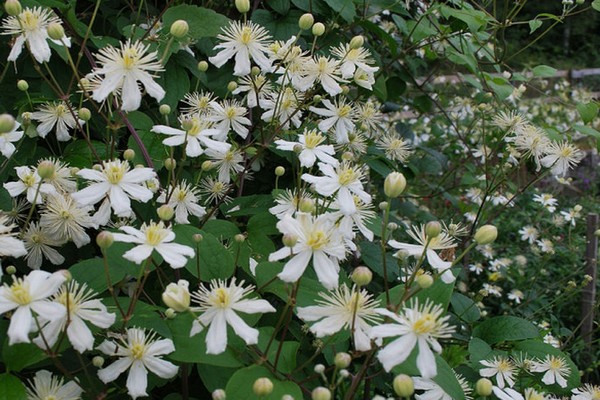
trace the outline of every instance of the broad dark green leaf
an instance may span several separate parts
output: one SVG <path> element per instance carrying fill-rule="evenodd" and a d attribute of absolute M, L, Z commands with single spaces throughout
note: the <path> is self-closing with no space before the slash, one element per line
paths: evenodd
<path fill-rule="evenodd" d="M 538 336 L 538 329 L 530 322 L 524 319 L 512 316 L 497 316 L 484 321 L 473 330 L 473 336 L 478 337 L 490 344 L 494 344 L 506 341 L 514 341 L 534 338 Z"/>
<path fill-rule="evenodd" d="M 8 336 L 4 342 L 2 349 L 2 357 L 7 371 L 13 371 L 18 372 L 29 366 L 37 363 L 47 358 L 47 355 L 36 345 L 32 343 L 21 343 L 10 345 L 8 343 Z"/>
<path fill-rule="evenodd" d="M 189 36 L 194 39 L 199 39 L 205 37 L 213 37 L 220 33 L 222 28 L 228 25 L 229 20 L 226 16 L 219 14 L 212 10 L 194 5 L 184 4 L 168 8 L 163 17 L 163 24 L 168 30 L 174 21 L 179 20 L 184 20 L 188 22 L 189 28 Z"/>
<path fill-rule="evenodd" d="M 356 16 L 356 7 L 352 0 L 325 0 L 326 3 L 345 20 L 348 22 L 352 22 Z"/>
<path fill-rule="evenodd" d="M 7 373 L 2 373 L 4 374 L 0 374 L 0 400 L 23 400 L 27 399 L 25 387 L 21 381 L 21 380 L 14 376 Z"/>
<path fill-rule="evenodd" d="M 459 293 L 453 293 L 451 298 L 451 302 L 454 313 L 462 320 L 468 323 L 472 323 L 476 321 L 480 318 L 480 313 L 479 309 L 473 301 L 469 298 Z"/>

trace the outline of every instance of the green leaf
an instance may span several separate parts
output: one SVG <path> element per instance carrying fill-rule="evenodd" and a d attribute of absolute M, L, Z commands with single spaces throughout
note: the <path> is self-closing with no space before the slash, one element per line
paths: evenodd
<path fill-rule="evenodd" d="M 254 365 L 239 370 L 231 377 L 225 389 L 227 398 L 235 399 L 256 400 L 280 400 L 285 394 L 290 395 L 296 399 L 303 399 L 303 393 L 296 383 L 289 380 L 285 381 L 281 381 L 271 374 L 269 370 L 262 366 Z M 273 384 L 273 390 L 269 395 L 259 397 L 254 394 L 252 387 L 256 380 L 265 377 L 269 378 Z"/>
<path fill-rule="evenodd" d="M 198 374 L 204 385 L 209 392 L 212 392 L 217 389 L 221 389 L 225 387 L 230 378 L 239 368 L 222 367 L 214 365 L 200 363 L 196 363 L 196 367 L 198 371 Z"/>
<path fill-rule="evenodd" d="M 382 277 L 384 276 L 383 265 L 383 259 L 380 246 L 375 243 L 367 241 L 358 243 L 363 261 L 373 272 Z M 387 251 L 386 256 L 387 278 L 390 283 L 396 280 L 398 276 L 398 260 L 392 256 L 392 252 Z"/>
<path fill-rule="evenodd" d="M 582 119 L 585 124 L 590 123 L 596 116 L 598 114 L 599 108 L 597 104 L 593 102 L 588 103 L 577 103 L 576 107 Z"/>
<path fill-rule="evenodd" d="M 532 72 L 535 77 L 554 77 L 557 71 L 555 68 L 545 65 L 538 65 L 532 69 Z"/>
<path fill-rule="evenodd" d="M 572 127 L 579 132 L 585 135 L 593 137 L 596 139 L 596 145 L 599 150 L 600 150 L 600 132 L 593 128 L 586 126 L 577 124 Z"/>
<path fill-rule="evenodd" d="M 480 318 L 480 313 L 479 309 L 473 301 L 469 298 L 459 293 L 453 293 L 451 299 L 451 303 L 455 314 L 462 320 L 468 323 L 472 323 L 476 321 Z"/>
<path fill-rule="evenodd" d="M 286 341 L 281 344 L 281 349 L 279 351 L 280 341 L 274 339 L 271 344 L 267 356 L 269 361 L 274 365 L 278 354 L 277 370 L 283 373 L 290 373 L 296 368 L 296 356 L 300 347 L 300 343 L 293 341 Z M 273 333 L 274 328 L 269 326 L 260 329 L 258 348 L 264 353 L 267 349 L 268 342 Z"/>
<path fill-rule="evenodd" d="M 161 169 L 164 161 L 168 153 L 165 147 L 162 143 L 163 137 L 159 134 L 142 130 L 138 130 L 136 131 L 154 164 L 155 171 Z M 128 148 L 135 150 L 135 156 L 132 163 L 145 165 L 145 160 L 139 147 L 133 136 L 130 136 L 128 142 Z"/>
<path fill-rule="evenodd" d="M 233 238 L 235 235 L 240 233 L 239 228 L 233 223 L 229 221 L 225 220 L 217 219 L 206 221 L 206 223 L 202 226 L 203 230 L 215 236 L 220 240 L 229 239 Z"/>
<path fill-rule="evenodd" d="M 538 329 L 530 322 L 524 319 L 512 316 L 497 316 L 484 321 L 473 330 L 473 336 L 478 337 L 490 344 L 494 344 L 506 341 L 514 341 L 534 338 L 538 336 Z"/>
<path fill-rule="evenodd" d="M 276 14 L 272 14 L 267 10 L 260 9 L 253 12 L 252 17 L 252 21 L 268 29 L 275 40 L 288 40 L 292 35 L 297 35 L 299 30 L 298 21 L 303 12 L 296 10 L 292 10 L 284 16 L 280 16 Z"/>
<path fill-rule="evenodd" d="M 328 6 L 338 13 L 342 18 L 348 22 L 352 22 L 356 16 L 356 11 L 355 6 L 352 0 L 325 0 Z"/>
<path fill-rule="evenodd" d="M 229 20 L 226 16 L 219 14 L 212 10 L 192 5 L 181 5 L 168 8 L 163 17 L 163 24 L 168 30 L 174 21 L 179 20 L 184 20 L 188 22 L 189 28 L 188 35 L 193 39 L 199 39 L 205 37 L 213 37 L 221 32 L 221 28 L 228 25 Z"/>
<path fill-rule="evenodd" d="M 592 8 L 600 12 L 600 0 L 593 0 L 591 4 Z"/>
<path fill-rule="evenodd" d="M 290 8 L 290 0 L 267 0 L 266 2 L 268 6 L 272 8 L 273 10 L 279 14 L 283 15 L 287 14 Z"/>
<path fill-rule="evenodd" d="M 176 242 L 192 247 L 197 253 L 195 257 L 189 259 L 185 268 L 197 278 L 199 268 L 201 280 L 206 281 L 213 279 L 226 279 L 232 276 L 235 269 L 234 260 L 232 256 L 229 252 L 214 235 L 189 225 L 177 225 L 173 229 L 176 235 Z M 201 234 L 203 238 L 200 242 L 196 243 L 192 237 L 196 234 Z"/>
<path fill-rule="evenodd" d="M 447 18 L 447 17 L 451 16 L 462 21 L 466 24 L 471 32 L 475 32 L 483 28 L 487 25 L 489 19 L 484 12 L 472 9 L 457 9 L 442 5 L 440 9 L 443 16 Z"/>
<path fill-rule="evenodd" d="M 7 373 L 3 373 L 5 374 L 0 374 L 0 400 L 23 400 L 27 399 L 26 389 L 22 382 L 16 377 Z"/>
<path fill-rule="evenodd" d="M 162 75 L 161 84 L 165 90 L 166 93 L 164 98 L 161 102 L 161 104 L 168 104 L 172 109 L 176 108 L 178 103 L 190 89 L 190 81 L 189 76 L 184 67 L 172 61 L 167 64 L 167 72 Z"/>
<path fill-rule="evenodd" d="M 388 79 L 383 75 L 382 75 L 378 77 L 373 86 L 373 92 L 378 99 L 382 102 L 386 101 L 388 96 L 387 91 L 386 80 Z"/>
<path fill-rule="evenodd" d="M 472 368 L 476 370 L 481 367 L 480 361 L 487 359 L 493 351 L 491 347 L 484 341 L 478 338 L 472 338 L 469 343 L 468 349 L 470 356 L 470 363 Z"/>
<path fill-rule="evenodd" d="M 274 235 L 279 235 L 279 230 L 275 227 L 278 221 L 276 217 L 269 212 L 262 212 L 264 213 L 257 214 L 251 217 L 249 221 L 248 220 L 247 230 L 249 234 Z"/>
<path fill-rule="evenodd" d="M 21 343 L 10 345 L 8 343 L 8 338 L 6 338 L 2 350 L 2 358 L 7 371 L 20 371 L 29 366 L 37 363 L 47 358 L 46 354 L 36 345 L 32 343 Z"/>
<path fill-rule="evenodd" d="M 85 140 L 74 140 L 66 146 L 62 154 L 61 161 L 67 162 L 72 167 L 84 168 L 99 161 L 94 156 L 88 144 Z M 96 141 L 91 141 L 91 144 L 100 159 L 103 160 L 107 158 L 106 148 L 106 144 Z"/>
<path fill-rule="evenodd" d="M 537 19 L 534 19 L 529 21 L 530 33 L 531 34 L 536 31 L 539 27 L 541 27 L 543 23 L 542 21 Z"/>

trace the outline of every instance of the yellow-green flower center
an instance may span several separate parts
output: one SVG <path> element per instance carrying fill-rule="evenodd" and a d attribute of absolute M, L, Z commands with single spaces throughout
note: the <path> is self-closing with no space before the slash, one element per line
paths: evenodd
<path fill-rule="evenodd" d="M 240 37 L 241 42 L 245 45 L 248 45 L 252 40 L 252 31 L 250 27 L 246 26 L 244 27 L 243 28 Z"/>
<path fill-rule="evenodd" d="M 125 69 L 132 69 L 137 63 L 139 59 L 139 55 L 136 49 L 132 47 L 123 50 L 123 65 Z"/>
<path fill-rule="evenodd" d="M 327 235 L 324 231 L 320 230 L 315 230 L 317 231 L 312 232 L 306 243 L 308 246 L 314 250 L 318 250 L 325 246 L 328 242 L 329 240 Z"/>
<path fill-rule="evenodd" d="M 176 197 L 179 202 L 183 202 L 185 200 L 187 193 L 183 190 L 178 190 L 176 196 Z"/>
<path fill-rule="evenodd" d="M 168 234 L 168 230 L 164 229 L 160 224 L 158 225 L 154 223 L 147 227 L 145 231 L 146 239 L 146 243 L 152 246 L 156 246 L 160 244 Z"/>
<path fill-rule="evenodd" d="M 35 185 L 36 181 L 34 174 L 26 174 L 22 179 L 23 183 L 28 187 L 32 187 Z"/>
<path fill-rule="evenodd" d="M 32 302 L 32 298 L 29 292 L 29 288 L 24 286 L 24 283 L 21 281 L 15 281 L 10 287 L 10 293 L 12 301 L 20 305 L 27 305 Z"/>
<path fill-rule="evenodd" d="M 61 117 L 65 114 L 67 113 L 67 109 L 63 104 L 59 104 L 56 108 L 55 110 L 55 114 L 57 117 Z"/>
<path fill-rule="evenodd" d="M 121 181 L 124 176 L 126 172 L 126 169 L 124 165 L 120 164 L 113 164 L 104 170 L 105 175 L 106 175 L 109 182 L 113 184 L 117 184 Z"/>
<path fill-rule="evenodd" d="M 351 106 L 347 105 L 344 105 L 338 109 L 338 117 L 342 118 L 347 117 L 350 113 L 352 109 Z"/>
<path fill-rule="evenodd" d="M 345 186 L 350 184 L 358 179 L 359 175 L 353 168 L 349 167 L 343 167 L 338 176 L 338 180 L 341 185 Z"/>
<path fill-rule="evenodd" d="M 146 350 L 145 345 L 142 343 L 136 343 L 130 348 L 131 352 L 131 356 L 134 358 L 139 360 L 139 359 L 143 358 L 144 355 Z"/>
<path fill-rule="evenodd" d="M 314 131 L 310 131 L 305 134 L 305 144 L 306 148 L 310 149 L 314 149 L 315 148 L 322 143 L 325 139 L 324 137 L 317 132 L 313 130 Z"/>
<path fill-rule="evenodd" d="M 436 327 L 436 320 L 435 316 L 429 313 L 427 313 L 422 316 L 414 323 L 413 328 L 414 332 L 418 334 L 427 334 L 432 332 Z"/>
<path fill-rule="evenodd" d="M 28 31 L 32 31 L 38 29 L 39 29 L 39 16 L 28 10 L 26 11 L 25 11 L 20 15 L 20 19 L 21 25 L 24 29 Z"/>
<path fill-rule="evenodd" d="M 213 295 L 212 298 L 214 304 L 218 307 L 225 308 L 229 306 L 231 300 L 229 294 L 229 292 L 224 288 L 220 287 L 215 290 Z"/>

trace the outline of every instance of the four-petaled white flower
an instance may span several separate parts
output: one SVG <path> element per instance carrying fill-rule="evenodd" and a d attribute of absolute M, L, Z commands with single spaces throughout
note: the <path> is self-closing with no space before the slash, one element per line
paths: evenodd
<path fill-rule="evenodd" d="M 51 51 L 47 41 L 48 39 L 58 45 L 70 47 L 70 39 L 64 36 L 59 40 L 54 40 L 50 39 L 47 31 L 48 26 L 53 23 L 60 23 L 60 19 L 54 15 L 50 8 L 34 7 L 33 8 L 25 7 L 21 13 L 15 16 L 9 16 L 3 22 L 2 27 L 5 31 L 0 34 L 7 35 L 17 35 L 7 60 L 10 61 L 15 61 L 21 53 L 24 44 L 26 43 L 29 50 L 39 64 L 50 61 Z"/>
<path fill-rule="evenodd" d="M 253 286 L 244 287 L 244 280 L 237 284 L 234 277 L 228 286 L 224 280 L 212 280 L 209 288 L 201 286 L 198 291 L 191 294 L 192 298 L 200 306 L 191 308 L 193 312 L 203 312 L 194 321 L 189 336 L 194 336 L 208 326 L 208 331 L 205 340 L 208 354 L 219 354 L 225 351 L 227 344 L 227 325 L 231 326 L 236 334 L 240 337 L 249 345 L 258 343 L 259 330 L 249 326 L 238 316 L 237 311 L 249 314 L 272 312 L 277 311 L 265 300 L 244 298 L 254 290 Z"/>
<path fill-rule="evenodd" d="M 322 144 L 326 139 L 326 137 L 316 130 L 305 130 L 303 134 L 298 135 L 298 142 L 294 142 L 282 140 L 276 140 L 275 143 L 278 150 L 295 151 L 296 145 L 301 148 L 298 158 L 302 167 L 309 168 L 313 166 L 317 159 L 325 163 L 336 166 L 339 162 L 333 157 L 335 154 L 335 150 L 333 146 L 328 144 Z"/>
<path fill-rule="evenodd" d="M 302 91 L 307 91 L 317 82 L 319 82 L 325 91 L 331 96 L 335 96 L 343 92 L 342 88 L 338 82 L 345 82 L 340 76 L 340 71 L 338 67 L 338 62 L 325 56 L 321 56 L 313 59 L 309 58 L 302 68 L 301 74 L 302 74 L 301 78 L 297 80 L 296 87 Z"/>
<path fill-rule="evenodd" d="M 343 242 L 343 235 L 339 232 L 330 216 L 326 214 L 316 217 L 306 213 L 298 212 L 295 218 L 286 214 L 276 225 L 281 233 L 295 239 L 296 243 L 291 247 L 286 246 L 269 255 L 269 261 L 277 261 L 289 256 L 293 257 L 285 265 L 283 271 L 277 275 L 282 280 L 286 282 L 296 282 L 303 274 L 312 258 L 313 266 L 320 282 L 328 289 L 332 289 L 338 287 L 339 271 L 339 261 L 346 257 L 346 249 Z"/>
<path fill-rule="evenodd" d="M 362 168 L 350 164 L 345 161 L 340 164 L 336 165 L 327 164 L 322 162 L 318 163 L 319 169 L 325 175 L 321 176 L 315 176 L 308 174 L 303 174 L 302 179 L 307 182 L 315 185 L 316 192 L 324 196 L 331 196 L 335 194 L 341 212 L 347 216 L 356 212 L 356 207 L 353 196 L 354 194 L 362 201 L 367 204 L 371 202 L 371 197 L 363 188 L 363 184 L 361 180 L 364 176 L 364 172 Z"/>
<path fill-rule="evenodd" d="M 379 313 L 392 319 L 393 323 L 383 324 L 372 328 L 370 334 L 372 338 L 398 337 L 380 350 L 378 354 L 378 358 L 385 370 L 389 372 L 392 368 L 406 360 L 416 346 L 418 351 L 416 364 L 422 376 L 426 378 L 434 378 L 437 374 L 436 361 L 432 350 L 441 354 L 442 348 L 437 339 L 450 337 L 455 329 L 447 323 L 449 316 L 441 317 L 444 311 L 442 307 L 427 301 L 424 305 L 420 305 L 418 301 L 403 309 L 399 315 L 384 309 L 378 309 Z"/>
<path fill-rule="evenodd" d="M 175 213 L 175 221 L 180 224 L 189 224 L 188 215 L 190 214 L 197 217 L 201 217 L 206 214 L 205 208 L 197 204 L 198 202 L 198 190 L 184 180 L 177 185 L 170 187 L 168 202 L 166 192 L 161 193 L 157 200 L 160 203 L 165 203 L 174 209 Z"/>
<path fill-rule="evenodd" d="M 0 315 L 13 310 L 8 331 L 9 345 L 17 343 L 29 343 L 29 333 L 32 326 L 36 326 L 32 312 L 35 312 L 36 316 L 48 319 L 59 319 L 66 313 L 65 307 L 61 304 L 49 301 L 48 297 L 52 296 L 67 279 L 66 275 L 60 271 L 52 274 L 41 270 L 31 271 L 25 278 L 18 278 L 13 275 L 13 281 L 11 285 L 5 283 L 0 289 Z"/>
<path fill-rule="evenodd" d="M 67 141 L 71 139 L 68 131 L 76 126 L 79 121 L 80 126 L 84 124 L 83 120 L 76 121 L 77 111 L 71 106 L 62 100 L 61 102 L 46 103 L 40 106 L 37 111 L 33 112 L 31 116 L 32 119 L 40 122 L 36 129 L 40 137 L 45 138 L 50 131 L 56 126 L 56 136 L 58 141 Z"/>
<path fill-rule="evenodd" d="M 355 128 L 356 111 L 352 105 L 347 104 L 345 100 L 342 99 L 333 104 L 330 100 L 325 99 L 322 102 L 326 109 L 310 106 L 309 110 L 318 115 L 325 117 L 327 117 L 318 124 L 319 130 L 326 132 L 333 127 L 335 127 L 335 133 L 336 143 L 339 144 L 349 143 L 349 133 L 354 132 Z"/>
<path fill-rule="evenodd" d="M 107 329 L 115 322 L 116 314 L 108 312 L 106 306 L 98 299 L 92 299 L 96 294 L 93 290 L 89 289 L 85 283 L 81 285 L 72 279 L 68 285 L 62 286 L 52 299 L 56 303 L 63 305 L 67 311 L 62 317 L 49 319 L 42 315 L 41 320 L 48 322 L 41 328 L 41 335 L 35 338 L 34 342 L 42 348 L 47 344 L 53 347 L 62 332 L 66 329 L 66 334 L 74 349 L 81 353 L 93 349 L 94 339 L 93 334 L 84 321 L 88 322 L 100 328 Z"/>
<path fill-rule="evenodd" d="M 148 168 L 135 168 L 131 170 L 127 161 L 116 160 L 112 161 L 105 161 L 99 171 L 94 169 L 82 169 L 76 174 L 85 179 L 96 182 L 70 196 L 81 205 L 94 205 L 107 196 L 110 201 L 110 205 L 117 216 L 127 217 L 132 214 L 130 198 L 143 202 L 146 202 L 153 197 L 153 192 L 144 186 L 145 182 L 155 177 L 154 169 Z M 110 214 L 96 220 L 99 225 L 107 224 Z"/>
<path fill-rule="evenodd" d="M 532 372 L 544 372 L 542 380 L 545 384 L 550 385 L 555 383 L 563 388 L 567 387 L 567 380 L 564 378 L 570 375 L 571 370 L 565 359 L 559 356 L 547 355 L 544 360 L 536 361 L 533 362 L 530 370 Z"/>
<path fill-rule="evenodd" d="M 72 381 L 68 382 L 65 385 L 63 378 L 52 375 L 52 373 L 46 370 L 38 370 L 32 380 L 33 381 L 29 381 L 29 387 L 25 388 L 27 389 L 27 400 L 80 400 L 83 389 L 76 382 Z"/>
<path fill-rule="evenodd" d="M 318 306 L 298 307 L 297 312 L 298 317 L 306 321 L 318 321 L 309 328 L 318 338 L 334 334 L 343 329 L 351 330 L 355 349 L 361 351 L 367 351 L 371 349 L 371 344 L 368 334 L 371 328 L 371 324 L 379 322 L 381 318 L 376 309 L 380 302 L 372 299 L 372 295 L 363 289 L 349 288 L 344 284 L 329 293 L 320 292 L 319 295 L 322 299 L 317 300 Z"/>
<path fill-rule="evenodd" d="M 36 169 L 25 166 L 15 167 L 19 180 L 15 182 L 10 182 L 4 183 L 4 187 L 9 193 L 11 197 L 15 197 L 26 191 L 27 201 L 32 204 L 35 202 L 37 204 L 42 204 L 44 195 L 55 193 L 55 188 L 51 185 L 47 183 L 42 183 L 42 179 L 38 174 Z"/>
<path fill-rule="evenodd" d="M 99 50 L 97 57 L 100 67 L 93 70 L 90 77 L 99 79 L 93 90 L 93 99 L 98 102 L 102 102 L 112 93 L 121 93 L 121 110 L 126 111 L 136 110 L 140 107 L 142 94 L 138 82 L 142 84 L 149 95 L 159 101 L 163 99 L 165 92 L 163 88 L 155 82 L 152 74 L 163 70 L 156 51 L 148 52 L 150 46 L 138 41 L 133 43 L 129 40 L 125 43 L 121 43 L 119 49 L 109 45 Z"/>
<path fill-rule="evenodd" d="M 427 236 L 424 224 L 417 227 L 413 224 L 412 230 L 407 233 L 419 244 L 410 244 L 391 240 L 387 243 L 393 248 L 406 251 L 411 256 L 419 257 L 425 252 L 428 261 L 432 268 L 438 271 L 441 275 L 443 282 L 450 283 L 454 281 L 455 277 L 450 269 L 452 261 L 443 261 L 434 250 L 441 250 L 455 248 L 456 244 L 451 236 L 442 231 L 438 236 L 432 238 Z"/>
<path fill-rule="evenodd" d="M 164 226 L 163 222 L 156 223 L 151 221 L 149 224 L 144 223 L 139 230 L 129 226 L 123 226 L 120 229 L 128 234 L 113 233 L 114 240 L 129 243 L 136 243 L 138 245 L 124 253 L 123 257 L 135 263 L 140 264 L 150 256 L 155 249 L 171 267 L 175 269 L 184 267 L 187 262 L 187 257 L 194 257 L 195 252 L 191 247 L 175 243 L 171 243 L 175 238 L 175 233 L 169 228 Z"/>
<path fill-rule="evenodd" d="M 495 377 L 499 388 L 503 388 L 507 385 L 510 387 L 514 386 L 515 381 L 513 376 L 515 372 L 515 366 L 508 357 L 497 356 L 490 360 L 483 360 L 479 362 L 487 368 L 480 369 L 479 374 L 484 377 Z"/>
<path fill-rule="evenodd" d="M 233 20 L 228 26 L 223 28 L 223 33 L 217 36 L 222 42 L 213 48 L 216 50 L 221 49 L 215 56 L 209 57 L 209 61 L 216 66 L 220 67 L 226 63 L 230 58 L 235 57 L 234 75 L 239 76 L 250 75 L 251 69 L 250 57 L 256 62 L 265 73 L 271 71 L 271 60 L 267 57 L 268 49 L 268 45 L 270 37 L 266 29 L 252 22 L 241 23 Z"/>
<path fill-rule="evenodd" d="M 119 357 L 119 359 L 110 365 L 98 371 L 98 376 L 102 382 L 108 383 L 117 379 L 119 375 L 129 369 L 126 385 L 129 395 L 134 399 L 143 396 L 147 396 L 147 369 L 161 378 L 170 379 L 178 373 L 178 367 L 171 363 L 159 357 L 174 352 L 175 348 L 171 339 L 165 339 L 157 340 L 155 332 L 147 333 L 144 329 L 136 328 L 128 328 L 126 337 L 117 342 L 106 340 L 97 348 L 106 355 Z"/>

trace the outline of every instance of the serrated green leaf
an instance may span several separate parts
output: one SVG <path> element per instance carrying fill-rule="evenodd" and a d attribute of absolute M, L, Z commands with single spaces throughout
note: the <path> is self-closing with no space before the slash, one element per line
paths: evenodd
<path fill-rule="evenodd" d="M 16 377 L 7 373 L 2 373 L 4 374 L 0 374 L 0 400 L 23 400 L 27 399 L 26 389 L 22 382 Z"/>
<path fill-rule="evenodd" d="M 537 19 L 534 19 L 529 21 L 530 33 L 531 34 L 536 31 L 539 27 L 541 27 L 543 23 L 542 21 Z"/>
<path fill-rule="evenodd" d="M 473 336 L 478 337 L 490 344 L 494 344 L 506 341 L 514 341 L 534 338 L 538 336 L 538 329 L 530 322 L 524 319 L 512 316 L 497 316 L 484 321 L 473 330 Z"/>

